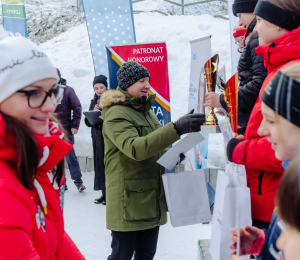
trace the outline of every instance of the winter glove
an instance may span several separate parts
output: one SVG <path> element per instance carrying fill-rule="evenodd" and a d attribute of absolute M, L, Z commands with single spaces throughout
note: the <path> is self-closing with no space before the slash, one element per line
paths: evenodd
<path fill-rule="evenodd" d="M 233 162 L 232 157 L 233 151 L 235 148 L 242 140 L 236 138 L 232 138 L 228 143 L 227 148 L 227 156 L 229 161 L 232 162 Z"/>
<path fill-rule="evenodd" d="M 179 136 L 183 135 L 184 134 L 194 132 L 198 132 L 200 131 L 200 127 L 205 121 L 205 115 L 199 113 L 193 114 L 194 110 L 193 108 L 189 113 L 183 116 L 173 123 L 176 130 Z"/>
<path fill-rule="evenodd" d="M 186 156 L 182 153 L 180 153 L 180 161 L 175 165 L 179 165 L 181 162 L 185 160 Z"/>

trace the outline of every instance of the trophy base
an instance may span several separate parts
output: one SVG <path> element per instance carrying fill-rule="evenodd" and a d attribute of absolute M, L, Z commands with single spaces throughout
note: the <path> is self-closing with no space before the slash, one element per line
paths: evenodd
<path fill-rule="evenodd" d="M 213 108 L 210 107 L 210 111 L 208 115 L 205 120 L 205 125 L 208 126 L 213 126 L 218 125 L 218 120 L 215 114 L 214 113 Z"/>
<path fill-rule="evenodd" d="M 217 125 L 202 125 L 201 128 L 201 133 L 221 133 L 220 127 Z"/>

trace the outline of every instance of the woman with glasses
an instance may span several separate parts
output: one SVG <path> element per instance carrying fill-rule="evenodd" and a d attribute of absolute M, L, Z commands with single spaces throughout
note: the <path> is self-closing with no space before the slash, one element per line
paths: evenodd
<path fill-rule="evenodd" d="M 232 5 L 233 14 L 239 18 L 239 26 L 244 27 L 246 30 L 245 37 L 238 49 L 240 52 L 243 45 L 243 50 L 238 64 L 239 78 L 238 107 L 238 123 L 239 127 L 238 132 L 240 134 L 244 134 L 250 117 L 251 112 L 258 97 L 259 92 L 264 81 L 267 75 L 267 71 L 264 65 L 263 58 L 257 55 L 255 51 L 259 44 L 258 39 L 258 34 L 253 32 L 255 26 L 257 21 L 253 12 L 258 0 L 235 0 L 233 6 Z M 227 105 L 224 99 L 224 94 L 219 95 L 215 93 L 205 93 L 205 106 L 222 107 L 227 111 Z"/>
<path fill-rule="evenodd" d="M 85 259 L 65 231 L 60 198 L 60 188 L 64 172 L 63 158 L 73 147 L 62 139 L 64 135 L 58 128 L 53 115 L 56 105 L 63 96 L 63 87 L 57 85 L 58 79 L 57 71 L 45 53 L 29 40 L 21 37 L 7 37 L 4 30 L 0 27 L 0 161 L 0 245 L 1 259 L 5 260 L 18 259 Z"/>

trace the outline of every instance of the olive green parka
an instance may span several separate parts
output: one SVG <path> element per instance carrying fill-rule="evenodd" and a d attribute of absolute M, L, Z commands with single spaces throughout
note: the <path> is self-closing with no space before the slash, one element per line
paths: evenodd
<path fill-rule="evenodd" d="M 161 177 L 165 169 L 156 162 L 171 144 L 180 139 L 180 138 L 172 122 L 161 127 L 157 117 L 154 113 L 151 108 L 155 99 L 154 94 L 147 97 L 132 97 L 126 92 L 117 87 L 117 90 L 109 90 L 101 96 L 100 105 L 104 121 L 103 128 L 103 134 L 105 145 L 105 152 L 106 200 L 107 205 L 106 210 L 107 224 L 107 228 L 114 231 L 134 231 L 150 229 L 167 223 L 167 208 L 164 190 Z"/>

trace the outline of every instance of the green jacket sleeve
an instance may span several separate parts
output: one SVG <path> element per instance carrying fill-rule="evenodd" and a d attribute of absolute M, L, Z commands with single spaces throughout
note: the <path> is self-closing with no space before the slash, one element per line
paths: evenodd
<path fill-rule="evenodd" d="M 111 119 L 107 118 L 104 123 L 107 130 L 105 134 L 116 147 L 127 156 L 132 159 L 138 161 L 142 161 L 153 156 L 158 153 L 165 149 L 180 138 L 177 132 L 174 127 L 173 123 L 171 122 L 147 135 L 140 138 L 135 126 L 128 120 L 123 118 L 113 118 Z"/>

